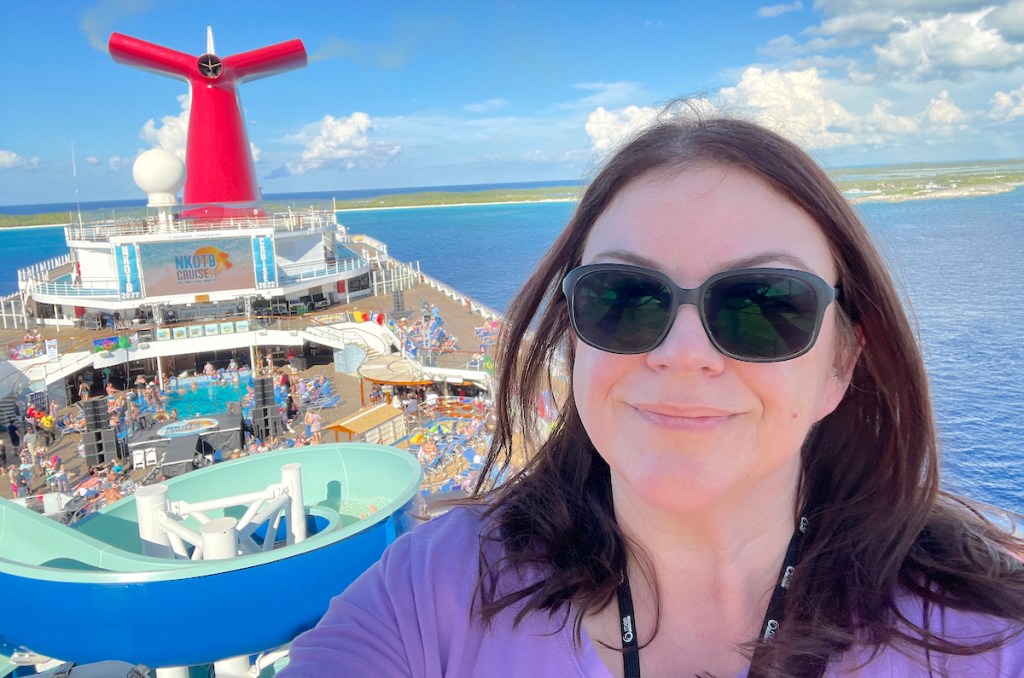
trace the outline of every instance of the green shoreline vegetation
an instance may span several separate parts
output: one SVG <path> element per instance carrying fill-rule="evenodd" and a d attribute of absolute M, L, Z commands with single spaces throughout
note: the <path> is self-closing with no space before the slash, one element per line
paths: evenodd
<path fill-rule="evenodd" d="M 933 164 L 921 163 L 877 167 L 833 169 L 830 173 L 837 185 L 852 202 L 897 202 L 909 200 L 972 197 L 1010 191 L 1024 183 L 1024 160 L 1007 160 Z M 582 187 L 567 185 L 563 186 L 523 189 L 494 189 L 470 192 L 445 192 L 441 191 L 401 194 L 386 194 L 360 199 L 337 200 L 334 204 L 339 211 L 354 210 L 475 205 L 578 200 Z M 65 212 L 22 215 L 0 214 L 0 228 L 64 225 L 69 222 L 69 214 Z M 95 220 L 105 218 L 137 218 L 146 216 L 147 210 L 141 207 L 113 210 L 99 210 L 83 213 L 83 220 Z M 301 204 L 275 201 L 271 199 L 265 204 L 268 212 L 286 212 L 290 207 L 330 209 L 332 202 L 328 199 L 305 202 Z"/>

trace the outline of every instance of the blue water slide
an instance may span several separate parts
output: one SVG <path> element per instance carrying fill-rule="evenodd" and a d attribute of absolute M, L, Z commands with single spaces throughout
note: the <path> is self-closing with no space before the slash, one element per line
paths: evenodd
<path fill-rule="evenodd" d="M 317 528 L 306 541 L 228 560 L 172 560 L 143 555 L 139 537 L 134 496 L 118 501 L 72 529 L 5 500 L 0 500 L 0 590 L 4 590 L 5 614 L 0 615 L 0 644 L 29 649 L 39 654 L 84 663 L 114 659 L 152 667 L 206 664 L 225 657 L 252 654 L 288 643 L 301 632 L 313 626 L 327 608 L 330 599 L 361 574 L 410 523 L 407 513 L 421 483 L 421 470 L 414 456 L 394 448 L 350 443 L 298 448 L 252 456 L 208 467 L 166 481 L 170 501 L 194 501 L 258 491 L 280 481 L 282 464 L 300 463 L 307 524 Z M 240 517 L 244 507 L 206 511 L 208 518 Z M 184 525 L 198 532 L 199 524 L 189 517 Z"/>

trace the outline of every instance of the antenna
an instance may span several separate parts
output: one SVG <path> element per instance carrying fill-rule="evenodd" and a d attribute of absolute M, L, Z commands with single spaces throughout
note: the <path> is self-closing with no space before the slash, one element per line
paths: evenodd
<path fill-rule="evenodd" d="M 77 169 L 74 144 L 72 140 L 71 144 L 72 164 L 76 210 L 79 220 L 79 224 L 81 227 L 83 222 L 80 205 L 79 191 L 77 181 Z"/>
<path fill-rule="evenodd" d="M 212 26 L 207 25 L 207 41 L 206 54 L 215 54 L 214 42 Z"/>

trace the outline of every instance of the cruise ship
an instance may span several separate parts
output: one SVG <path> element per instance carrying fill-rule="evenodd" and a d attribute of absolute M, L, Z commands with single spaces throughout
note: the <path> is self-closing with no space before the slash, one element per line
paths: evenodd
<path fill-rule="evenodd" d="M 454 354 L 444 332 L 414 336 L 411 325 L 438 327 L 443 312 L 465 333 L 496 326 L 499 314 L 388 254 L 386 244 L 346 230 L 334 209 L 266 207 L 260 195 L 238 94 L 241 83 L 306 66 L 306 51 L 298 39 L 221 58 L 208 28 L 205 52 L 195 56 L 114 32 L 108 44 L 113 61 L 188 82 L 192 102 L 185 161 L 160 148 L 141 153 L 132 174 L 149 201 L 145 214 L 95 221 L 76 216 L 64 229 L 69 254 L 19 269 L 17 302 L 0 309 L 2 330 L 25 333 L 0 373 L 0 414 L 5 424 L 21 404 L 56 413 L 79 406 L 84 423 L 77 457 L 90 474 L 115 462 L 135 468 L 134 493 L 99 509 L 70 528 L 65 506 L 48 506 L 57 493 L 0 502 L 0 582 L 17 612 L 0 623 L 0 675 L 43 675 L 270 676 L 281 664 L 296 630 L 311 626 L 336 594 L 410 524 L 410 513 L 432 489 L 452 489 L 452 473 L 473 464 L 472 453 L 427 460 L 399 449 L 366 445 L 414 438 L 399 393 L 425 387 L 438 397 L 432 415 L 453 425 L 437 429 L 438 440 L 465 440 L 462 432 L 479 429 L 493 368 L 482 344 L 471 360 Z M 274 370 L 301 378 L 310 361 L 359 378 L 359 411 L 329 427 L 334 442 L 246 456 L 246 435 L 274 439 L 286 424 L 269 388 Z M 255 408 L 229 407 L 225 415 L 162 422 L 130 437 L 112 433 L 104 407 L 115 391 L 184 390 L 189 380 L 229 380 L 249 371 L 255 378 Z M 55 600 L 72 603 L 87 616 L 70 626 L 56 616 Z M 170 453 L 181 439 L 189 473 L 171 472 Z M 235 448 L 231 464 L 213 464 L 213 452 Z M 63 662 L 93 663 L 96 673 Z M 211 524 L 223 542 L 206 541 Z M 368 403 L 363 382 L 376 384 Z M 197 640 L 194 621 L 206 629 Z M 86 481 L 103 488 L 102 477 Z"/>

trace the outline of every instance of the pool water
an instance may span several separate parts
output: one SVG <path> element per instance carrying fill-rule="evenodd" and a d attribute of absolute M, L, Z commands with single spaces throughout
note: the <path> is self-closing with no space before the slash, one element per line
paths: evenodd
<path fill-rule="evenodd" d="M 167 393 L 166 411 L 177 409 L 179 419 L 227 413 L 229 403 L 242 401 L 251 382 L 248 372 L 241 372 L 237 383 L 228 378 L 225 384 L 220 385 L 211 377 L 203 376 L 172 380 Z"/>

